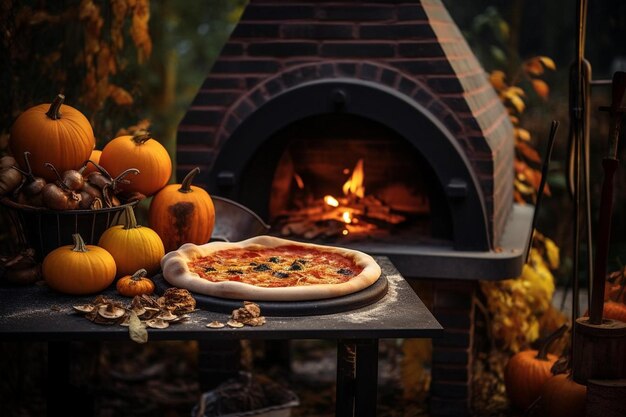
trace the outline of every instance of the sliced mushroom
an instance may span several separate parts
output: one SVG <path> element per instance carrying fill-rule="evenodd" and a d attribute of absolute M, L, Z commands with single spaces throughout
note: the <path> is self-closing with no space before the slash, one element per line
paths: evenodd
<path fill-rule="evenodd" d="M 225 324 L 219 321 L 212 321 L 206 325 L 206 327 L 211 328 L 221 328 L 225 327 Z"/>
<path fill-rule="evenodd" d="M 76 311 L 82 313 L 90 313 L 94 311 L 96 307 L 95 305 L 91 304 L 84 304 L 80 305 L 74 305 L 73 308 Z"/>
<path fill-rule="evenodd" d="M 144 312 L 140 317 L 140 318 L 145 319 L 151 319 L 155 317 L 161 310 L 159 308 L 147 307 L 148 306 L 144 307 Z"/>
<path fill-rule="evenodd" d="M 169 323 L 159 318 L 153 318 L 155 319 L 147 320 L 145 324 L 149 327 L 159 329 L 164 329 L 168 327 Z"/>
<path fill-rule="evenodd" d="M 226 324 L 230 327 L 235 328 L 240 328 L 244 326 L 244 324 L 235 320 L 231 320 L 233 319 L 229 320 L 228 320 Z"/>
<path fill-rule="evenodd" d="M 135 296 L 132 301 L 131 304 L 130 309 L 136 313 L 138 317 L 142 315 L 146 312 L 146 310 L 141 301 L 141 299 L 139 296 Z"/>
<path fill-rule="evenodd" d="M 165 309 L 167 310 L 162 310 L 160 314 L 156 317 L 159 319 L 166 321 L 170 321 L 174 320 L 178 318 L 178 316 L 174 314 L 169 310 Z"/>
<path fill-rule="evenodd" d="M 122 317 L 126 313 L 125 309 L 117 306 L 113 303 L 108 303 L 110 304 L 103 305 L 98 308 L 98 314 L 104 318 L 109 319 L 116 319 Z"/>
<path fill-rule="evenodd" d="M 174 319 L 169 321 L 170 324 L 175 323 L 179 323 L 184 322 L 189 320 L 191 316 L 186 314 L 178 316 Z"/>

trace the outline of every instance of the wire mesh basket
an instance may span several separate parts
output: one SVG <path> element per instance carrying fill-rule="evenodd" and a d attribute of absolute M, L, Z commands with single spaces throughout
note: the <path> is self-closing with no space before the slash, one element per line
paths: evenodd
<path fill-rule="evenodd" d="M 30 247 L 35 250 L 37 260 L 42 261 L 46 254 L 60 246 L 73 244 L 72 234 L 79 233 L 87 244 L 96 245 L 104 231 L 111 226 L 117 224 L 126 206 L 135 206 L 137 201 L 115 207 L 92 210 L 67 210 L 61 211 L 38 207 L 23 205 L 15 202 L 6 197 L 0 198 L 0 203 L 6 210 L 10 224 L 15 230 L 18 240 L 16 244 L 18 248 Z"/>

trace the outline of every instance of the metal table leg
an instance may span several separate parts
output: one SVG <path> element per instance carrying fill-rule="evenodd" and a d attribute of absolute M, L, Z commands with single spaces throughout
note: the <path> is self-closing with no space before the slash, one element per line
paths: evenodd
<path fill-rule="evenodd" d="M 336 409 L 336 417 L 374 417 L 376 413 L 378 368 L 378 339 L 368 339 L 364 340 L 338 340 L 337 351 Z"/>

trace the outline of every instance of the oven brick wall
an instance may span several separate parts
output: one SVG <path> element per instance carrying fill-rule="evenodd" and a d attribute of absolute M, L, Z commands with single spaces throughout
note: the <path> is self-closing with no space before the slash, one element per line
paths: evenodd
<path fill-rule="evenodd" d="M 488 221 L 494 246 L 500 236 L 512 205 L 513 155 L 512 129 L 505 110 L 488 82 L 486 74 L 472 53 L 462 35 L 439 0 L 407 1 L 309 1 L 291 2 L 263 0 L 251 0 L 244 13 L 179 126 L 177 140 L 177 178 L 181 179 L 192 167 L 199 166 L 202 172 L 197 178 L 198 185 L 204 185 L 219 147 L 249 114 L 282 91 L 305 81 L 320 78 L 349 77 L 374 81 L 394 88 L 421 104 L 442 122 L 460 144 L 480 181 L 489 217 Z"/>

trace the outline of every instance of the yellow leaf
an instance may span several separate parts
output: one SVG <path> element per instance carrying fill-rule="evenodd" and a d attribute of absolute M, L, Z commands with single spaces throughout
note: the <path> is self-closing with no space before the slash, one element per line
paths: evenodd
<path fill-rule="evenodd" d="M 560 250 L 558 246 L 549 238 L 545 238 L 544 245 L 545 245 L 546 253 L 549 265 L 550 268 L 554 270 L 559 267 L 560 261 Z"/>
<path fill-rule="evenodd" d="M 532 81 L 532 85 L 535 91 L 541 98 L 546 99 L 548 98 L 549 92 L 549 86 L 543 80 L 537 79 L 533 79 Z"/>
<path fill-rule="evenodd" d="M 554 70 L 556 69 L 556 66 L 554 62 L 551 58 L 544 56 L 539 56 L 538 58 L 545 67 L 549 69 Z"/>
<path fill-rule="evenodd" d="M 499 91 L 504 89 L 508 86 L 507 85 L 505 81 L 506 76 L 504 72 L 499 70 L 494 70 L 496 71 L 491 72 L 489 79 L 492 85 L 495 89 Z"/>
<path fill-rule="evenodd" d="M 521 140 L 526 141 L 530 141 L 531 137 L 530 133 L 525 129 L 521 128 L 516 128 L 515 131 L 516 136 Z"/>
<path fill-rule="evenodd" d="M 513 86 L 509 88 L 508 88 L 505 94 L 506 97 L 515 96 L 519 96 L 524 97 L 525 95 L 525 93 L 523 89 L 519 87 Z"/>
<path fill-rule="evenodd" d="M 525 109 L 525 104 L 524 102 L 519 96 L 515 95 L 510 95 L 508 98 L 510 103 L 512 104 L 518 113 L 522 113 Z"/>

